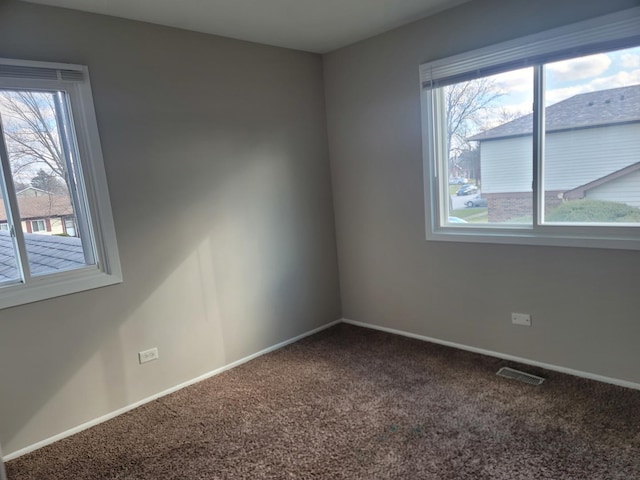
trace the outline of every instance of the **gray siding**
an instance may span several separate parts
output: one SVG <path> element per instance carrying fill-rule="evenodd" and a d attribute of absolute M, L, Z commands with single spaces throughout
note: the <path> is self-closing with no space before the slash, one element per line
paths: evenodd
<path fill-rule="evenodd" d="M 525 136 L 493 141 L 481 142 L 481 159 L 482 193 L 528 192 L 532 190 L 532 136 Z"/>
<path fill-rule="evenodd" d="M 636 207 L 640 207 L 640 171 L 636 171 L 625 176 L 599 186 L 586 192 L 586 197 L 590 199 L 612 201 L 623 203 Z"/>
<path fill-rule="evenodd" d="M 633 124 L 585 129 L 548 134 L 546 138 L 545 173 L 545 189 L 549 191 L 566 191 L 593 181 L 623 168 L 640 160 L 640 124 Z M 517 137 L 481 143 L 482 182 L 483 192 L 488 193 L 523 192 L 531 189 L 532 173 L 531 162 L 532 154 L 531 137 Z"/>

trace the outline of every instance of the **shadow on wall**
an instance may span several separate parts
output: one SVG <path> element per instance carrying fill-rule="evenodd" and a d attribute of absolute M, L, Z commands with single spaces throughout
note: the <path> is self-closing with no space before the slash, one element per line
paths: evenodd
<path fill-rule="evenodd" d="M 318 228 L 319 214 L 300 182 L 301 164 L 291 152 L 273 147 L 273 137 L 269 144 L 255 143 L 251 153 L 226 156 L 219 176 L 211 171 L 213 156 L 183 166 L 183 174 L 194 180 L 179 189 L 174 176 L 170 185 L 155 180 L 154 192 L 145 191 L 145 200 L 132 198 L 135 215 L 115 214 L 129 223 L 117 225 L 125 283 L 13 309 L 0 327 L 0 365 L 20 364 L 19 368 L 1 369 L 0 384 L 12 386 L 0 395 L 2 418 L 2 440 L 10 452 L 68 429 L 337 318 L 338 313 L 328 300 L 333 292 L 325 285 L 333 273 L 317 250 L 320 244 L 331 246 L 325 227 Z M 138 366 L 137 351 L 159 346 L 160 361 Z M 69 424 L 69 411 L 79 420 Z"/>
<path fill-rule="evenodd" d="M 0 311 L 0 439 L 6 455 L 340 317 L 335 236 L 329 173 L 321 57 L 314 55 L 97 15 L 12 0 L 0 2 L 0 56 L 87 64 L 89 68 L 125 283 Z M 138 366 L 137 352 L 158 346 L 160 360 Z"/>

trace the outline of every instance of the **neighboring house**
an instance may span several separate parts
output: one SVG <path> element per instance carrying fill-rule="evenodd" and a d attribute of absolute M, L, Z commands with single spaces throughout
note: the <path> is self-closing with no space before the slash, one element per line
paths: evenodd
<path fill-rule="evenodd" d="M 558 205 L 563 201 L 584 198 L 622 202 L 640 208 L 640 85 L 625 87 L 576 95 L 546 108 L 545 167 L 545 199 L 547 210 Z M 483 197 L 487 197 L 490 223 L 532 214 L 532 113 L 469 138 L 480 143 Z"/>
<path fill-rule="evenodd" d="M 21 197 L 28 197 L 45 196 L 49 196 L 54 195 L 54 193 L 31 186 L 22 189 L 16 192 L 16 196 Z"/>
<path fill-rule="evenodd" d="M 86 265 L 83 247 L 80 238 L 74 237 L 46 236 L 42 235 L 25 233 L 25 242 L 31 275 L 36 275 L 79 268 Z M 19 274 L 16 266 L 15 253 L 12 239 L 7 231 L 0 231 L 0 283 L 19 279 Z"/>
<path fill-rule="evenodd" d="M 35 233 L 47 235 L 68 235 L 74 237 L 78 235 L 74 212 L 68 195 L 58 195 L 35 188 L 31 187 L 17 192 L 18 208 L 21 216 L 23 233 Z M 3 201 L 0 198 L 0 230 L 8 230 L 7 215 Z"/>

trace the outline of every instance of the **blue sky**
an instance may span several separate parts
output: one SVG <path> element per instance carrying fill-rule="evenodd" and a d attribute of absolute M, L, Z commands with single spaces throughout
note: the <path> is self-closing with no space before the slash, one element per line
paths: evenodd
<path fill-rule="evenodd" d="M 547 68 L 547 92 L 546 96 L 549 105 L 577 94 L 626 86 L 640 84 L 640 46 L 635 48 L 577 58 L 577 59 L 550 64 Z"/>
<path fill-rule="evenodd" d="M 547 105 L 553 104 L 578 94 L 632 85 L 640 85 L 640 46 L 608 53 L 597 54 L 549 64 L 546 67 L 546 86 L 545 99 Z M 492 77 L 503 94 L 493 112 L 488 112 L 489 118 L 501 110 L 509 112 L 525 114 L 531 112 L 533 99 L 532 85 L 533 81 L 533 71 L 530 67 L 497 75 Z M 495 120 L 490 123 L 502 123 Z"/>

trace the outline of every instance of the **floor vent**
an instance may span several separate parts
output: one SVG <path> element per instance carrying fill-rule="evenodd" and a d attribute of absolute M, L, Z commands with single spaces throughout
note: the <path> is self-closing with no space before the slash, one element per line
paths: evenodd
<path fill-rule="evenodd" d="M 502 367 L 496 374 L 503 377 L 517 380 L 528 384 L 535 385 L 539 385 L 543 383 L 545 379 L 534 375 L 517 370 L 506 367 Z"/>

